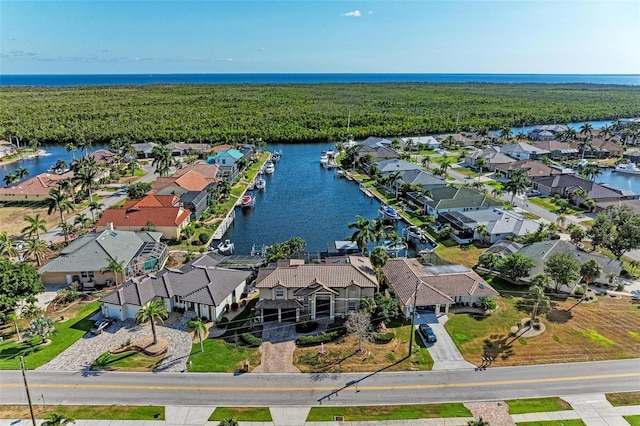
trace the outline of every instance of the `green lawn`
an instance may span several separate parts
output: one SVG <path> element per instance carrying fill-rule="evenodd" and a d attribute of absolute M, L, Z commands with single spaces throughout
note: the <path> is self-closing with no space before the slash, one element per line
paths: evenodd
<path fill-rule="evenodd" d="M 568 420 L 560 420 L 556 421 L 552 420 L 548 421 L 521 422 L 517 423 L 516 422 L 517 426 L 583 426 L 586 424 L 580 419 L 572 419 Z"/>
<path fill-rule="evenodd" d="M 570 410 L 573 408 L 567 402 L 558 397 L 550 397 L 548 398 L 537 398 L 527 399 L 509 400 L 505 401 L 509 408 L 509 414 L 521 414 L 525 413 L 548 412 Z"/>
<path fill-rule="evenodd" d="M 94 363 L 91 368 L 93 370 L 120 371 L 153 371 L 163 360 L 165 355 L 161 355 L 156 357 L 148 356 L 137 351 L 128 351 L 117 354 L 113 354 L 106 352 L 99 357 Z"/>
<path fill-rule="evenodd" d="M 640 392 L 622 392 L 618 393 L 609 393 L 605 395 L 608 401 L 614 406 L 627 406 L 640 405 Z"/>
<path fill-rule="evenodd" d="M 260 364 L 260 355 L 257 348 L 249 348 L 241 346 L 236 347 L 233 343 L 228 343 L 221 339 L 207 339 L 203 341 L 205 351 L 200 353 L 200 343 L 197 343 L 192 346 L 192 352 L 188 364 L 188 371 L 193 372 L 223 372 L 232 373 L 238 371 L 245 360 L 249 360 L 252 368 Z"/>
<path fill-rule="evenodd" d="M 0 345 L 0 370 L 13 369 L 19 369 L 19 356 L 23 355 L 26 369 L 34 369 L 43 365 L 54 358 L 74 343 L 88 332 L 94 323 L 89 317 L 93 315 L 99 308 L 100 302 L 96 301 L 87 304 L 81 308 L 75 317 L 63 322 L 56 322 L 56 332 L 50 337 L 51 343 L 44 345 L 39 344 L 41 340 L 40 338 L 31 338 L 21 343 L 13 342 L 8 342 Z"/>
<path fill-rule="evenodd" d="M 229 418 L 233 418 L 237 421 L 256 422 L 272 422 L 272 417 L 268 407 L 217 407 L 208 419 L 210 421 L 221 421 Z"/>
<path fill-rule="evenodd" d="M 34 414 L 36 418 L 43 418 L 48 415 L 55 412 L 69 418 L 80 420 L 82 419 L 99 420 L 165 420 L 165 406 L 133 406 L 111 405 L 34 405 Z M 24 405 L 0 405 L 0 418 L 16 418 L 25 419 L 30 418 L 28 406 Z"/>
<path fill-rule="evenodd" d="M 628 416 L 623 416 L 624 419 L 632 426 L 640 426 L 640 415 L 632 415 Z"/>
<path fill-rule="evenodd" d="M 334 416 L 341 416 L 348 422 L 363 421 L 402 420 L 409 419 L 436 418 L 472 417 L 470 411 L 461 403 L 445 403 L 443 404 L 403 405 L 381 406 L 332 407 L 312 407 L 307 418 L 307 422 L 317 422 L 334 421 Z"/>

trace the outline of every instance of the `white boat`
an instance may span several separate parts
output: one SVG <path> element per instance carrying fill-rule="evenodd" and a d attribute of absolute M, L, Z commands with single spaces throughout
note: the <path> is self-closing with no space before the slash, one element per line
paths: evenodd
<path fill-rule="evenodd" d="M 424 243 L 428 242 L 427 236 L 424 233 L 418 226 L 411 225 L 403 229 L 403 234 L 407 240 L 412 240 L 419 241 Z"/>
<path fill-rule="evenodd" d="M 268 174 L 273 174 L 275 171 L 275 166 L 273 162 L 272 161 L 268 161 L 265 166 L 265 173 Z"/>
<path fill-rule="evenodd" d="M 323 165 L 327 163 L 329 159 L 329 158 L 326 151 L 322 151 L 321 153 L 320 160 L 320 164 Z"/>
<path fill-rule="evenodd" d="M 242 208 L 246 208 L 253 207 L 255 204 L 255 199 L 252 195 L 248 194 L 245 194 L 241 199 L 240 203 Z"/>
<path fill-rule="evenodd" d="M 282 153 L 282 151 L 274 151 L 271 155 L 271 161 L 276 162 L 277 162 L 280 160 Z"/>
<path fill-rule="evenodd" d="M 222 242 L 219 243 L 217 247 L 218 252 L 222 254 L 232 254 L 234 250 L 234 243 L 233 243 L 229 241 L 231 240 L 227 239 Z"/>
<path fill-rule="evenodd" d="M 363 183 L 359 184 L 359 188 L 367 197 L 372 198 L 374 197 L 374 195 Z"/>
<path fill-rule="evenodd" d="M 397 220 L 399 219 L 399 215 L 394 208 L 388 205 L 383 204 L 378 211 L 382 218 L 388 220 Z"/>
<path fill-rule="evenodd" d="M 402 252 L 407 250 L 407 245 L 401 241 L 389 240 L 384 240 L 380 246 L 388 253 L 390 257 L 397 257 L 405 253 Z"/>
<path fill-rule="evenodd" d="M 265 179 L 260 177 L 261 178 L 258 178 L 254 187 L 260 190 L 265 189 L 266 185 L 266 181 Z"/>
<path fill-rule="evenodd" d="M 615 167 L 615 171 L 620 173 L 633 174 L 640 174 L 640 168 L 637 167 L 635 163 L 628 163 L 624 164 L 620 164 Z"/>
<path fill-rule="evenodd" d="M 327 154 L 328 159 L 334 159 L 337 154 L 337 152 L 332 149 L 326 151 L 326 156 Z"/>

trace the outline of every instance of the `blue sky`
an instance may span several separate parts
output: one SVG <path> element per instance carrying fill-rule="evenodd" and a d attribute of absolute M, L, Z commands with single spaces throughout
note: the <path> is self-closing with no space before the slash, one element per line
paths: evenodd
<path fill-rule="evenodd" d="M 503 0 L 499 1 L 418 0 L 406 1 L 291 0 L 285 1 L 251 0 L 149 1 L 54 1 L 0 0 L 0 74 L 223 73 L 515 73 L 640 74 L 640 0 L 614 1 Z"/>

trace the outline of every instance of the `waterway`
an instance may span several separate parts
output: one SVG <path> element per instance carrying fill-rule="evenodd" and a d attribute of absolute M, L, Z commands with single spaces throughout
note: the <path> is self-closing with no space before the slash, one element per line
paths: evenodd
<path fill-rule="evenodd" d="M 252 191 L 256 198 L 255 206 L 250 209 L 237 208 L 235 221 L 225 237 L 235 243 L 235 253 L 247 254 L 250 252 L 253 244 L 264 245 L 271 245 L 277 242 L 283 242 L 295 236 L 305 240 L 307 251 L 326 251 L 328 243 L 338 240 L 345 240 L 355 231 L 348 228 L 348 224 L 356 221 L 357 214 L 367 219 L 375 219 L 380 206 L 379 202 L 364 195 L 356 182 L 337 177 L 335 171 L 322 168 L 319 161 L 321 151 L 332 148 L 335 144 L 301 144 L 297 145 L 269 145 L 268 150 L 282 150 L 282 157 L 273 175 L 266 175 L 267 184 L 264 191 Z"/>
<path fill-rule="evenodd" d="M 73 160 L 72 154 L 66 151 L 66 145 L 42 145 L 39 149 L 46 151 L 45 155 L 24 159 L 18 161 L 5 164 L 0 162 L 0 179 L 9 173 L 13 173 L 19 168 L 24 167 L 30 172 L 28 177 L 32 177 L 42 173 L 47 173 L 51 167 L 53 167 L 57 161 L 61 159 L 66 161 L 70 165 Z M 106 149 L 107 145 L 98 145 L 90 147 L 88 152 L 93 152 L 99 149 Z M 79 158 L 84 155 L 84 151 L 75 151 L 75 157 Z"/>
<path fill-rule="evenodd" d="M 616 172 L 612 169 L 602 169 L 602 174 L 594 180 L 598 183 L 606 183 L 620 189 L 630 190 L 637 194 L 640 194 L 640 175 L 633 175 Z"/>

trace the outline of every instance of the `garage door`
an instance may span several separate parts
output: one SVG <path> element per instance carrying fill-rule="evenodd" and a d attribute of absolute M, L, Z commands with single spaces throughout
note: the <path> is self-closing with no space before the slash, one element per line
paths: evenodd
<path fill-rule="evenodd" d="M 264 322 L 277 321 L 278 319 L 278 310 L 276 309 L 263 309 Z"/>
<path fill-rule="evenodd" d="M 290 309 L 282 309 L 281 312 L 281 320 L 284 321 L 291 321 L 295 322 L 296 318 L 296 311 L 295 307 Z"/>

